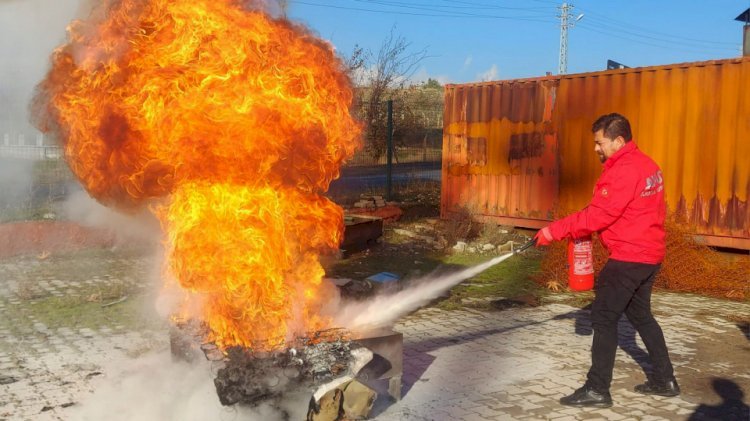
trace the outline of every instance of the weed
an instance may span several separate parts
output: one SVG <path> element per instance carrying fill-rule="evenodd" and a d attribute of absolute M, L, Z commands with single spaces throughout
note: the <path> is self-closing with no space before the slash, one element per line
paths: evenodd
<path fill-rule="evenodd" d="M 510 239 L 515 240 L 515 238 L 511 238 L 515 230 L 511 227 L 497 224 L 496 222 L 491 221 L 482 224 L 477 237 L 476 241 L 485 244 L 487 243 L 497 245 L 506 243 Z"/>
<path fill-rule="evenodd" d="M 481 224 L 473 220 L 472 213 L 465 209 L 456 213 L 451 219 L 447 220 L 444 226 L 444 237 L 448 245 L 454 245 L 458 241 L 468 242 L 475 238 L 481 228 Z"/>

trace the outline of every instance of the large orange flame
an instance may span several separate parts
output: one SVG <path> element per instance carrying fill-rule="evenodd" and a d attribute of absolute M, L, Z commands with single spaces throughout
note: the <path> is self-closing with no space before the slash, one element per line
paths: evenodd
<path fill-rule="evenodd" d="M 324 273 L 317 256 L 337 248 L 343 229 L 342 210 L 321 195 L 338 175 L 340 165 L 357 148 L 360 128 L 349 113 L 353 93 L 341 63 L 328 44 L 314 37 L 302 27 L 243 7 L 239 0 L 113 0 L 95 10 L 88 21 L 75 21 L 69 28 L 70 42 L 54 51 L 51 71 L 40 85 L 35 104 L 41 129 L 58 133 L 71 168 L 92 196 L 105 204 L 126 209 L 152 204 L 166 232 L 169 274 L 203 303 L 202 317 L 210 327 L 212 339 L 223 347 L 234 345 L 251 346 L 269 338 L 275 348 L 301 332 L 325 328 L 329 322 L 318 314 L 326 295 L 320 284 Z"/>

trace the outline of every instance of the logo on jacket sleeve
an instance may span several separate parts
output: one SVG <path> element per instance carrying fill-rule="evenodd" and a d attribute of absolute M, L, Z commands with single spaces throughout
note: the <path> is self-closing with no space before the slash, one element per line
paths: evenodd
<path fill-rule="evenodd" d="M 640 196 L 643 197 L 651 196 L 659 192 L 663 191 L 663 176 L 661 171 L 657 171 L 657 172 L 650 176 L 646 178 L 645 187 L 643 191 Z"/>
<path fill-rule="evenodd" d="M 600 192 L 601 196 L 606 197 L 608 196 L 608 191 L 606 187 L 604 188 L 602 188 Z"/>

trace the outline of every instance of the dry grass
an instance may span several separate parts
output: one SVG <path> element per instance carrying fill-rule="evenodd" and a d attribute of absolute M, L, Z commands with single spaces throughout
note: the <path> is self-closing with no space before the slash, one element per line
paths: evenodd
<path fill-rule="evenodd" d="M 690 292 L 741 300 L 750 298 L 750 256 L 746 256 L 736 259 L 731 259 L 711 248 L 694 240 L 692 232 L 677 220 L 672 218 L 666 223 L 667 233 L 667 254 L 660 273 L 657 279 L 656 285 L 672 290 Z"/>

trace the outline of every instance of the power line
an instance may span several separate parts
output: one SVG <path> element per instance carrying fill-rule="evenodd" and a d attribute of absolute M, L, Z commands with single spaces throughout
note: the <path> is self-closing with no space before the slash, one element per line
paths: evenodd
<path fill-rule="evenodd" d="M 672 50 L 679 50 L 688 52 L 707 53 L 715 53 L 715 51 L 702 50 L 685 48 L 681 47 L 676 47 L 673 45 L 662 45 L 650 42 L 644 41 L 638 39 L 620 35 L 613 33 L 599 30 L 586 24 L 580 24 L 579 27 L 584 30 L 600 34 L 633 42 L 645 45 Z"/>
<path fill-rule="evenodd" d="M 289 2 L 311 6 L 345 10 L 361 11 L 374 13 L 415 16 L 434 17 L 466 18 L 483 19 L 493 19 L 516 20 L 534 22 L 550 23 L 555 21 L 542 19 L 538 16 L 528 17 L 518 16 L 483 15 L 466 13 L 460 14 L 456 14 L 456 12 L 450 12 L 436 11 L 439 13 L 420 13 L 396 10 L 370 9 L 366 8 L 342 6 L 329 4 L 313 3 L 309 1 L 292 0 Z"/>
<path fill-rule="evenodd" d="M 448 6 L 416 4 L 415 3 L 407 4 L 395 1 L 377 0 L 353 0 L 357 2 L 373 4 L 384 6 L 391 6 L 399 8 L 422 10 L 432 12 L 437 12 L 454 13 L 471 17 L 485 17 L 486 15 L 458 11 L 454 12 L 450 11 L 435 9 L 435 7 L 444 8 L 477 9 L 476 7 L 462 6 Z M 546 17 L 543 15 L 537 15 L 533 16 L 512 16 L 515 18 L 541 18 Z M 526 10 L 524 9 L 513 9 L 516 10 Z"/>
<path fill-rule="evenodd" d="M 531 0 L 539 3 L 543 3 L 555 5 L 555 7 L 559 7 L 559 2 L 548 0 Z"/>
<path fill-rule="evenodd" d="M 554 8 L 549 6 L 527 7 L 516 7 L 500 6 L 492 4 L 480 3 L 468 1 L 452 0 L 441 0 L 444 2 L 449 3 L 469 5 L 470 6 L 444 6 L 434 5 L 437 7 L 469 7 L 485 9 L 491 9 L 514 10 L 550 10 Z"/>
<path fill-rule="evenodd" d="M 617 31 L 627 32 L 627 28 L 635 29 L 645 33 L 649 33 L 662 36 L 663 37 L 681 39 L 687 41 L 711 44 L 736 45 L 735 43 L 724 41 L 702 40 L 700 39 L 687 37 L 680 35 L 669 34 L 664 32 L 655 31 L 651 29 L 635 25 L 631 23 L 612 18 L 597 12 L 593 12 L 586 10 L 580 9 L 588 15 L 591 15 L 604 21 L 608 21 L 618 25 Z"/>
<path fill-rule="evenodd" d="M 696 46 L 694 42 L 672 40 L 667 38 L 657 37 L 646 35 L 640 33 L 618 28 L 615 32 L 634 36 L 637 37 L 655 41 L 679 45 L 684 45 L 690 47 Z M 590 19 L 586 21 L 588 25 L 592 25 L 596 28 L 598 28 L 603 31 L 611 31 L 611 25 L 609 25 Z M 704 45 L 697 45 L 700 47 L 736 51 L 736 43 L 734 48 L 724 46 Z M 726 44 L 732 44 L 731 42 Z"/>
<path fill-rule="evenodd" d="M 499 6 L 495 4 L 490 4 L 467 1 L 460 1 L 442 0 L 446 5 L 437 4 L 433 1 L 425 3 L 414 2 L 412 1 L 404 2 L 391 0 L 387 1 L 383 0 L 379 1 L 373 0 L 353 0 L 363 2 L 386 3 L 397 6 L 415 6 L 430 7 L 442 9 L 466 9 L 499 10 L 539 11 L 540 10 L 551 10 L 551 7 L 517 7 Z"/>

